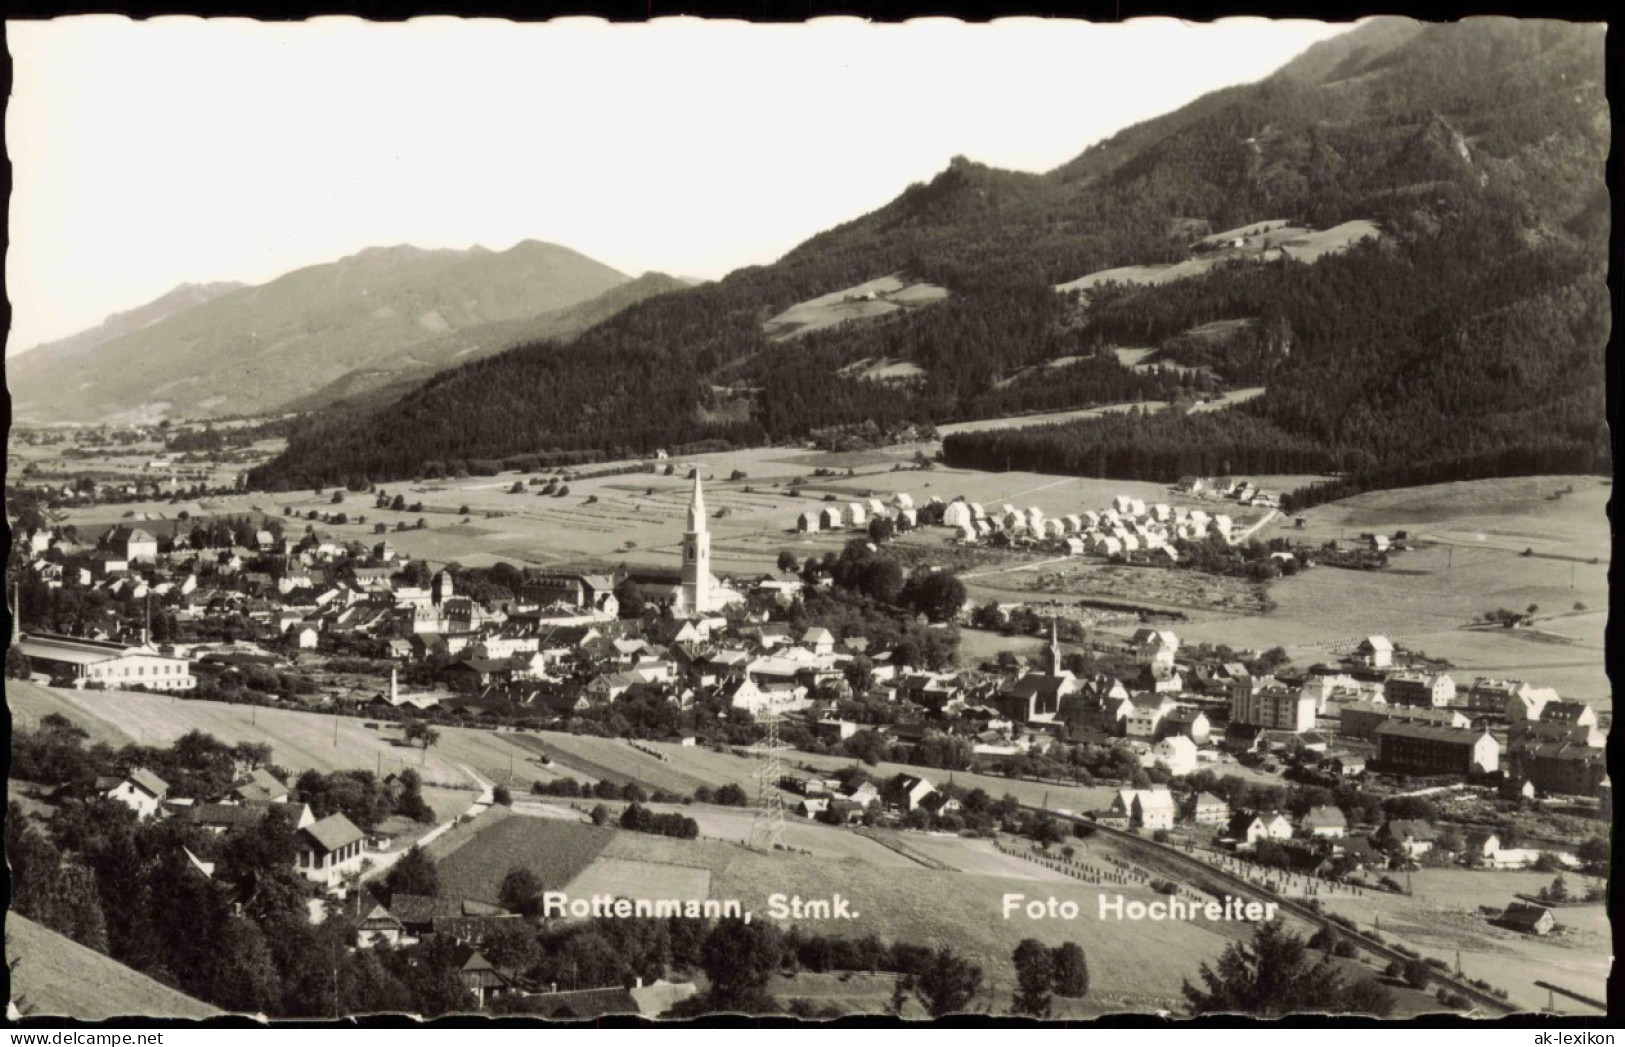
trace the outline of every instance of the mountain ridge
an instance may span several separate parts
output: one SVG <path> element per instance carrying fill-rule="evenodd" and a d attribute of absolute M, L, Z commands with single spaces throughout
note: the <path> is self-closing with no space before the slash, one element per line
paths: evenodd
<path fill-rule="evenodd" d="M 252 476 L 266 486 L 373 482 L 513 459 L 625 457 L 674 447 L 795 440 L 849 426 L 880 434 L 926 423 L 1203 394 L 1248 377 L 1267 392 L 1212 423 L 1260 461 L 1299 455 L 1326 472 L 1370 471 L 1407 457 L 1494 463 L 1483 468 L 1589 468 L 1606 457 L 1598 316 L 1605 316 L 1607 104 L 1599 27 L 1492 17 L 1432 25 L 1377 18 L 1256 83 L 1226 88 L 1110 137 L 1043 175 L 999 170 L 958 157 L 930 181 L 909 186 L 888 204 L 813 236 L 772 265 L 743 268 L 714 283 L 640 303 L 595 326 L 567 347 L 520 347 L 443 373 L 384 410 L 314 416 L 294 431 L 287 452 Z M 1099 286 L 1069 297 L 1050 288 L 1114 268 L 1177 263 L 1203 235 L 1278 218 L 1310 231 L 1368 222 L 1382 235 L 1316 261 L 1219 267 L 1156 287 Z M 765 336 L 761 324 L 789 307 L 893 272 L 946 288 L 948 297 L 927 307 L 805 333 L 788 352 Z M 1148 373 L 1119 366 L 1111 347 L 1168 345 L 1214 321 L 1248 321 L 1247 330 L 1275 332 L 1227 346 L 1200 373 Z M 1519 353 L 1484 317 L 1509 310 L 1519 317 L 1548 315 L 1550 337 Z M 867 382 L 843 369 L 863 358 L 910 364 L 909 384 Z M 1109 434 L 1092 434 L 1088 453 L 1053 456 L 1064 470 L 1105 470 Z M 1062 356 L 1081 360 L 1063 369 L 1027 369 Z M 1491 378 L 1516 372 L 1524 383 L 1513 392 Z M 969 458 L 981 453 L 968 438 L 954 445 Z M 1438 455 L 1417 441 L 1437 435 Z"/>
<path fill-rule="evenodd" d="M 408 244 L 367 248 L 331 262 L 301 267 L 258 285 L 233 288 L 71 352 L 31 350 L 6 361 L 14 411 L 21 418 L 80 421 L 249 414 L 272 410 L 355 369 L 382 364 L 441 334 L 496 321 L 522 320 L 574 305 L 629 281 L 630 277 L 566 247 L 524 239 L 505 251 L 419 248 Z"/>

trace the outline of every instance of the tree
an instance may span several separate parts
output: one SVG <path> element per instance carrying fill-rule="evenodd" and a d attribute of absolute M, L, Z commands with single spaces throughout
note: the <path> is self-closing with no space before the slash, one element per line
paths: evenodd
<path fill-rule="evenodd" d="M 536 917 L 541 911 L 540 896 L 544 888 L 540 879 L 529 869 L 522 866 L 513 866 L 505 875 L 499 889 L 499 902 L 504 908 L 530 918 Z"/>
<path fill-rule="evenodd" d="M 345 495 L 343 489 L 338 489 L 333 492 L 330 501 L 331 504 L 343 504 Z"/>
<path fill-rule="evenodd" d="M 605 825 L 609 821 L 610 813 L 608 809 L 605 805 L 600 803 L 594 806 L 590 813 L 590 818 L 593 824 L 599 826 Z"/>
<path fill-rule="evenodd" d="M 896 533 L 896 526 L 890 517 L 876 516 L 869 521 L 867 529 L 870 541 L 878 546 L 892 539 Z"/>
<path fill-rule="evenodd" d="M 783 550 L 778 554 L 777 563 L 777 570 L 785 573 L 796 572 L 799 568 L 799 561 L 795 553 L 789 550 Z"/>
<path fill-rule="evenodd" d="M 1202 964 L 1199 973 L 1201 989 L 1186 982 L 1182 988 L 1194 1014 L 1241 1013 L 1259 1017 L 1276 1017 L 1297 1013 L 1359 1013 L 1383 1017 L 1393 1008 L 1393 994 L 1367 977 L 1350 982 L 1323 953 L 1318 963 L 1311 963 L 1305 942 L 1284 929 L 1277 920 L 1258 926 L 1251 941 L 1231 943 L 1215 965 Z"/>
<path fill-rule="evenodd" d="M 902 605 L 937 622 L 951 621 L 963 608 L 966 597 L 965 586 L 955 575 L 945 570 L 933 570 L 922 568 L 911 575 L 898 597 Z"/>
<path fill-rule="evenodd" d="M 642 617 L 646 607 L 646 600 L 637 582 L 628 576 L 615 586 L 614 591 L 619 607 L 619 614 L 621 618 L 634 619 Z"/>
<path fill-rule="evenodd" d="M 281 980 L 264 936 L 258 924 L 242 916 L 231 916 L 226 920 L 222 931 L 212 943 L 208 999 L 225 1010 L 253 1014 L 274 1010 L 282 994 Z"/>
<path fill-rule="evenodd" d="M 1085 953 L 1081 946 L 1073 942 L 1066 942 L 1054 950 L 1052 962 L 1054 991 L 1056 995 L 1069 998 L 1079 998 L 1087 995 L 1089 990 L 1089 972 Z"/>
<path fill-rule="evenodd" d="M 438 872 L 435 864 L 425 851 L 415 844 L 389 869 L 385 879 L 385 885 L 391 894 L 408 894 L 432 896 L 438 894 Z"/>
<path fill-rule="evenodd" d="M 498 784 L 493 788 L 493 803 L 504 806 L 511 806 L 513 801 L 509 788 L 505 785 Z"/>
<path fill-rule="evenodd" d="M 914 980 L 913 988 L 930 1015 L 934 1018 L 965 1011 L 980 989 L 983 977 L 981 968 L 944 947 L 936 950 Z"/>
<path fill-rule="evenodd" d="M 7 649 L 4 671 L 5 677 L 9 679 L 28 679 L 31 675 L 31 666 L 27 658 L 19 648 L 12 646 Z"/>
<path fill-rule="evenodd" d="M 484 935 L 480 943 L 481 953 L 495 966 L 501 970 L 522 973 L 534 966 L 542 957 L 534 929 L 524 921 L 498 920 Z"/>
<path fill-rule="evenodd" d="M 1428 987 L 1432 980 L 1432 972 L 1429 966 L 1419 958 L 1410 958 L 1404 961 L 1401 970 L 1401 976 L 1405 984 L 1413 989 L 1425 991 Z"/>
<path fill-rule="evenodd" d="M 1012 1003 L 1016 1013 L 1039 1017 L 1048 1017 L 1051 1006 L 1051 992 L 1055 979 L 1052 951 L 1036 939 L 1028 938 L 1021 941 L 1011 956 L 1016 969 L 1018 986 Z"/>
<path fill-rule="evenodd" d="M 1580 844 L 1577 850 L 1577 856 L 1585 865 L 1588 871 L 1597 872 L 1606 870 L 1610 860 L 1610 848 L 1607 840 L 1598 835 L 1593 835 Z"/>
<path fill-rule="evenodd" d="M 426 722 L 417 720 L 408 720 L 404 728 L 404 737 L 410 743 L 418 744 L 425 750 L 437 743 L 440 737 L 440 732 L 429 726 Z"/>
<path fill-rule="evenodd" d="M 709 1001 L 710 1009 L 758 1012 L 771 1004 L 765 993 L 766 982 L 778 968 L 783 956 L 782 934 L 775 925 L 764 922 L 747 923 L 739 917 L 728 917 L 719 921 L 707 936 L 701 950 L 701 965 L 711 983 Z"/>

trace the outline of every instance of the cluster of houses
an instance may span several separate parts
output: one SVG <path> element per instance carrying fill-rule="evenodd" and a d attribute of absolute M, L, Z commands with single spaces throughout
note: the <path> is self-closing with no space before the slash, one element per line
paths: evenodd
<path fill-rule="evenodd" d="M 959 800 L 921 776 L 900 773 L 881 784 L 857 776 L 844 784 L 839 779 L 797 774 L 784 775 L 779 782 L 780 787 L 803 797 L 793 806 L 794 814 L 832 824 L 856 824 L 876 816 L 906 816 L 919 810 L 934 816 L 955 813 L 963 809 Z"/>
<path fill-rule="evenodd" d="M 878 497 L 845 503 L 831 503 L 799 513 L 796 522 L 796 530 L 805 533 L 865 528 L 871 520 L 880 519 L 890 520 L 906 528 L 921 524 L 921 512 L 908 492 L 894 495 L 889 506 Z M 942 500 L 933 498 L 928 507 L 940 507 Z"/>
<path fill-rule="evenodd" d="M 1019 508 L 1007 503 L 990 510 L 979 503 L 957 498 L 943 509 L 942 523 L 956 531 L 959 542 L 976 543 L 996 538 L 1018 544 L 1052 541 L 1059 551 L 1072 555 L 1092 554 L 1111 557 L 1143 552 L 1161 555 L 1176 561 L 1175 540 L 1200 541 L 1216 535 L 1229 543 L 1241 531 L 1229 515 L 1146 501 L 1119 494 L 1107 508 L 1049 517 L 1038 507 Z"/>
<path fill-rule="evenodd" d="M 795 528 L 803 534 L 865 527 L 873 518 L 891 519 L 902 526 L 941 525 L 954 531 L 955 540 L 968 544 L 997 541 L 1025 546 L 1049 543 L 1059 552 L 1074 555 L 1123 556 L 1142 552 L 1178 559 L 1172 543 L 1179 540 L 1201 541 L 1215 535 L 1229 542 L 1242 531 L 1230 515 L 1197 508 L 1176 507 L 1119 494 L 1106 509 L 1050 516 L 1037 506 L 1021 508 L 1009 503 L 988 507 L 960 496 L 946 503 L 936 496 L 918 508 L 909 493 L 896 494 L 889 505 L 876 497 L 847 504 L 832 503 L 800 513 Z M 1278 504 L 1272 492 L 1260 492 L 1243 481 L 1225 481 L 1232 485 L 1230 497 L 1256 508 L 1272 509 Z"/>
<path fill-rule="evenodd" d="M 1183 477 L 1172 487 L 1176 492 L 1189 497 L 1218 500 L 1230 500 L 1253 508 L 1276 509 L 1280 504 L 1280 497 L 1276 491 L 1264 489 L 1244 479 L 1227 477 L 1222 478 L 1194 477 Z"/>
<path fill-rule="evenodd" d="M 237 831 L 257 830 L 272 811 L 287 818 L 295 832 L 294 870 L 303 878 L 327 888 L 343 890 L 347 881 L 362 874 L 369 842 L 365 833 L 340 812 L 318 820 L 306 804 L 290 802 L 290 788 L 265 768 L 245 769 L 241 778 L 222 796 L 204 798 L 175 795 L 169 784 L 149 769 L 136 767 L 121 775 L 98 778 L 94 786 L 96 794 L 127 806 L 141 819 L 178 818 L 216 835 Z M 194 866 L 204 875 L 213 876 L 214 866 L 187 852 Z M 398 788 L 393 775 L 384 782 L 385 788 Z"/>
<path fill-rule="evenodd" d="M 1206 792 L 1177 793 L 1164 784 L 1118 791 L 1108 808 L 1087 813 L 1093 821 L 1114 829 L 1156 831 L 1184 827 L 1213 832 L 1216 845 L 1245 858 L 1262 842 L 1281 844 L 1294 872 L 1312 876 L 1324 874 L 1335 865 L 1345 872 L 1361 868 L 1378 871 L 1405 864 L 1432 852 L 1454 861 L 1494 869 L 1531 868 L 1545 852 L 1536 849 L 1503 847 L 1499 834 L 1489 830 L 1451 832 L 1422 819 L 1385 819 L 1377 826 L 1354 826 L 1338 806 L 1314 806 L 1295 819 L 1278 810 L 1233 810 L 1225 800 Z M 1572 855 L 1551 851 L 1565 864 L 1578 864 Z"/>
<path fill-rule="evenodd" d="M 263 767 L 245 773 L 225 795 L 204 800 L 176 796 L 165 781 L 148 769 L 136 767 L 123 775 L 100 778 L 95 782 L 95 793 L 130 807 L 140 819 L 176 818 L 214 835 L 260 831 L 272 811 L 286 818 L 295 835 L 294 872 L 338 898 L 337 902 L 313 898 L 311 919 L 339 919 L 354 929 L 356 949 L 410 945 L 438 936 L 453 942 L 453 969 L 480 1009 L 499 996 L 515 993 L 531 998 L 531 1011 L 554 1018 L 592 1018 L 607 1014 L 657 1016 L 698 991 L 694 984 L 659 981 L 646 985 L 572 990 L 526 985 L 518 972 L 497 967 L 479 951 L 484 936 L 501 923 L 521 919 L 499 906 L 473 900 L 397 893 L 383 902 L 362 881 L 370 853 L 375 853 L 382 841 L 363 832 L 341 812 L 317 819 L 308 805 L 292 799 L 288 786 Z M 213 878 L 217 866 L 186 849 L 186 857 L 200 876 Z M 393 774 L 383 781 L 385 790 L 399 787 Z"/>

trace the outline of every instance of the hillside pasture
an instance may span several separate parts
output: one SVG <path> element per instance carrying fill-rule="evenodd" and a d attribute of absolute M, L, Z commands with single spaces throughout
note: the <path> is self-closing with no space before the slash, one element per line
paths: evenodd
<path fill-rule="evenodd" d="M 891 274 L 795 304 L 763 323 L 763 331 L 768 337 L 779 340 L 855 320 L 870 319 L 894 313 L 904 308 L 927 305 L 947 298 L 947 290 L 939 286 L 906 280 L 901 274 Z"/>

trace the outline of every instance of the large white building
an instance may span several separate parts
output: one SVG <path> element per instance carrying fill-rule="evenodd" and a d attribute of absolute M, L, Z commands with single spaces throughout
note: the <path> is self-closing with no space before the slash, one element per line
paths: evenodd
<path fill-rule="evenodd" d="M 167 692 L 190 690 L 197 685 L 186 659 L 162 654 L 150 646 L 47 635 L 21 637 L 14 645 L 28 660 L 32 671 L 48 676 L 54 682 L 79 688 L 97 684 L 110 689 L 130 689 L 137 686 Z"/>

